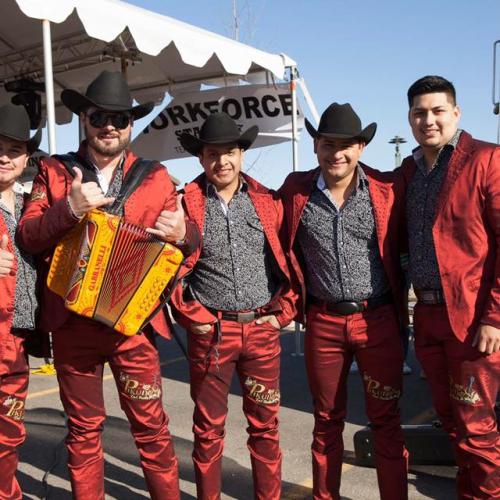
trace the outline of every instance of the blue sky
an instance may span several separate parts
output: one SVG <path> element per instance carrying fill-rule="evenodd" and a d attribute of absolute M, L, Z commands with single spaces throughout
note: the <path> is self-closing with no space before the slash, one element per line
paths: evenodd
<path fill-rule="evenodd" d="M 240 41 L 269 52 L 278 53 L 284 52 L 297 61 L 300 74 L 304 77 L 319 113 L 332 102 L 350 102 L 361 118 L 364 125 L 374 121 L 379 125 L 374 139 L 365 150 L 362 161 L 383 171 L 394 167 L 394 147 L 387 143 L 396 133 L 409 141 L 401 147 L 404 157 L 415 145 L 407 120 L 406 90 L 411 83 L 425 74 L 440 74 L 454 82 L 462 115 L 461 126 L 480 139 L 496 142 L 498 119 L 492 111 L 493 42 L 500 38 L 500 2 L 496 0 L 377 0 L 362 0 L 355 2 L 344 0 L 238 0 Z M 232 0 L 148 0 L 128 0 L 134 4 L 232 38 Z M 247 152 L 247 164 L 255 163 L 249 173 L 271 187 L 278 187 L 292 167 L 291 143 Z M 201 172 L 197 159 L 168 161 L 169 170 L 185 183 Z M 299 169 L 306 170 L 316 166 L 311 139 L 304 129 L 299 145 Z M 68 126 L 58 140 L 58 150 L 74 149 L 73 129 Z M 300 103 L 307 117 L 312 118 L 302 98 Z"/>

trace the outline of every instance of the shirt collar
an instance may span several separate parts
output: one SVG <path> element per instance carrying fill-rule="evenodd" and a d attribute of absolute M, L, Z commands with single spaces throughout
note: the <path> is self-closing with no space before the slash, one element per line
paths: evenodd
<path fill-rule="evenodd" d="M 0 194 L 0 207 L 4 212 L 9 214 L 14 215 L 16 220 L 19 218 L 20 214 L 24 201 L 24 197 L 25 191 L 22 184 L 15 182 L 12 188 L 15 196 L 15 214 L 11 214 L 6 205 L 3 202 Z"/>
<path fill-rule="evenodd" d="M 361 190 L 368 186 L 368 180 L 365 173 L 359 164 L 356 166 L 357 180 L 356 188 Z M 326 182 L 320 169 L 318 174 L 316 182 L 316 186 L 318 190 L 323 191 L 327 188 Z"/>
<path fill-rule="evenodd" d="M 459 141 L 462 131 L 461 129 L 458 129 L 448 143 L 441 148 L 433 164 L 429 170 L 427 168 L 425 164 L 424 158 L 424 154 L 421 146 L 416 147 L 412 152 L 413 159 L 419 168 L 423 170 L 426 174 L 434 169 L 438 164 L 441 159 L 442 155 L 444 151 L 453 151 L 456 147 Z"/>
<path fill-rule="evenodd" d="M 205 176 L 205 180 L 206 186 L 205 191 L 207 196 L 214 195 L 218 196 L 218 194 L 215 185 L 208 181 L 208 180 Z M 239 178 L 239 186 L 236 192 L 238 193 L 241 192 L 247 192 L 249 188 L 249 186 L 246 180 L 241 176 Z"/>

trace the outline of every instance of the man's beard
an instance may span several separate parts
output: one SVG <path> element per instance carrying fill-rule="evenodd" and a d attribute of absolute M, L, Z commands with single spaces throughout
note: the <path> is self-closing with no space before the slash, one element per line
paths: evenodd
<path fill-rule="evenodd" d="M 89 138 L 89 135 L 87 127 L 85 127 L 85 135 L 87 139 L 88 146 L 94 150 L 99 154 L 103 156 L 113 156 L 117 155 L 121 153 L 129 146 L 131 138 L 131 130 L 129 130 L 128 134 L 124 136 L 121 132 L 118 132 L 117 138 L 118 142 L 114 141 L 114 144 L 104 144 L 99 138 L 99 134 L 97 134 L 93 137 Z"/>

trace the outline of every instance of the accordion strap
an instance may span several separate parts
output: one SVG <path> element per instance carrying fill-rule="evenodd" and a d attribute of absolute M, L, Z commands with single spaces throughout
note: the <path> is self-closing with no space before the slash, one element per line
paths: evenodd
<path fill-rule="evenodd" d="M 152 160 L 137 158 L 131 166 L 124 179 L 119 193 L 114 203 L 105 211 L 112 214 L 120 214 L 126 201 L 142 182 L 147 175 L 152 171 L 157 162 Z M 53 155 L 53 157 L 63 164 L 68 172 L 74 177 L 75 174 L 72 168 L 77 167 L 82 171 L 82 183 L 91 182 L 99 183 L 95 170 L 90 163 L 73 152 L 63 155 Z"/>
<path fill-rule="evenodd" d="M 113 214 L 120 214 L 126 201 L 142 182 L 158 163 L 155 161 L 141 158 L 137 158 L 131 166 L 124 179 L 119 193 L 115 201 L 107 211 Z"/>
<path fill-rule="evenodd" d="M 99 184 L 97 176 L 95 170 L 89 162 L 81 158 L 74 152 L 69 152 L 71 153 L 60 155 L 53 155 L 53 157 L 63 164 L 72 177 L 74 177 L 75 173 L 73 170 L 74 167 L 78 167 L 82 172 L 82 183 L 93 182 Z"/>

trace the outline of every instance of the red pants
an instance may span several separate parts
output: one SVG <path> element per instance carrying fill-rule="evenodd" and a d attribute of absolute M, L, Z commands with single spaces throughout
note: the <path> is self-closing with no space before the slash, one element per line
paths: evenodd
<path fill-rule="evenodd" d="M 217 325 L 208 333 L 199 335 L 190 333 L 188 342 L 190 362 L 191 395 L 195 404 L 194 417 L 194 444 L 193 459 L 196 476 L 198 499 L 209 500 L 219 499 L 221 491 L 221 468 L 225 431 L 224 426 L 227 413 L 227 401 L 232 377 L 235 370 L 238 374 L 243 394 L 243 410 L 248 422 L 247 431 L 249 435 L 247 443 L 251 456 L 255 498 L 262 500 L 279 500 L 281 488 L 281 455 L 278 432 L 280 347 L 279 332 L 268 324 L 258 325 L 254 322 L 247 324 L 221 320 L 220 325 L 221 337 L 218 343 Z"/>
<path fill-rule="evenodd" d="M 500 499 L 500 438 L 494 411 L 494 405 L 500 385 L 500 353 L 484 355 L 471 345 L 472 339 L 461 342 L 456 338 L 450 326 L 445 306 L 427 305 L 417 304 L 414 317 L 415 341 L 416 353 L 429 382 L 435 408 L 445 429 L 453 440 L 458 468 L 457 483 L 458 495 L 460 499 Z"/>
<path fill-rule="evenodd" d="M 179 499 L 178 469 L 172 439 L 168 429 L 168 418 L 163 408 L 161 396 L 161 375 L 158 355 L 152 334 L 139 334 L 128 338 L 96 322 L 73 316 L 64 326 L 53 333 L 54 357 L 60 389 L 61 399 L 68 418 L 68 435 L 66 440 L 73 497 L 78 500 L 104 500 L 104 463 L 101 436 L 105 417 L 102 381 L 104 363 L 108 361 L 116 382 L 122 409 L 128 418 L 133 436 L 140 455 L 141 464 L 151 498 L 158 500 Z"/>
<path fill-rule="evenodd" d="M 305 358 L 309 384 L 313 397 L 315 422 L 312 447 L 313 477 L 313 497 L 318 500 L 334 499 L 339 500 L 343 451 L 343 432 L 347 401 L 347 378 L 350 366 L 355 355 L 364 384 L 366 409 L 374 437 L 375 459 L 381 500 L 403 500 L 407 498 L 407 470 L 408 454 L 405 448 L 400 422 L 398 403 L 401 394 L 403 353 L 399 329 L 393 306 L 389 305 L 365 312 L 342 316 L 325 312 L 319 307 L 312 305 L 308 308 L 305 341 Z"/>
<path fill-rule="evenodd" d="M 0 340 L 0 465 L 1 469 L 0 478 L 0 500 L 17 500 L 22 498 L 21 490 L 15 476 L 18 460 L 17 447 L 21 445 L 25 439 L 24 417 L 25 403 L 28 388 L 29 372 L 29 366 L 24 352 L 23 339 L 9 334 L 6 339 Z"/>

